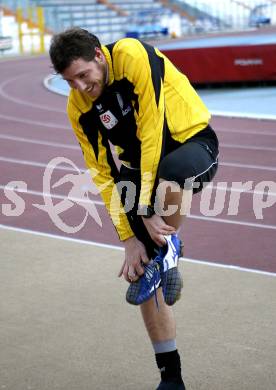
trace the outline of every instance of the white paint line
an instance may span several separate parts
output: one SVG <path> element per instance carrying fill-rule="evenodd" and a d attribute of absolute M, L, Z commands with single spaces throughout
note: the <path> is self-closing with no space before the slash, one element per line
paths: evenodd
<path fill-rule="evenodd" d="M 53 193 L 42 192 L 38 191 L 20 188 L 16 188 L 8 186 L 0 185 L 0 189 L 4 189 L 3 190 L 15 192 L 23 194 L 24 193 L 28 195 L 39 196 L 44 198 L 44 197 L 63 200 L 65 199 L 69 199 L 72 201 L 78 202 L 79 203 L 84 204 L 86 203 L 91 204 L 91 202 L 100 206 L 105 206 L 103 202 L 94 199 L 86 198 L 82 198 L 68 197 L 68 195 L 64 195 Z"/>
<path fill-rule="evenodd" d="M 237 225 L 262 229 L 276 230 L 276 225 L 263 224 L 259 223 L 255 223 L 244 221 L 234 220 L 216 217 L 211 217 L 200 215 L 189 214 L 185 217 L 189 219 L 199 220 L 203 221 L 220 223 Z M 58 194 L 53 194 L 45 193 L 37 191 L 27 190 L 20 188 L 16 188 L 8 186 L 0 185 L 0 189 L 17 192 L 20 193 L 24 193 L 28 195 L 31 195 L 43 197 L 52 197 L 58 199 L 66 199 L 69 197 L 64 195 Z M 105 206 L 104 202 L 91 199 L 84 200 L 83 198 L 70 198 L 69 199 L 78 203 L 90 203 L 92 202 L 102 207 L 106 207 Z"/>
<path fill-rule="evenodd" d="M 0 58 L 0 64 L 10 62 L 14 62 L 19 61 L 17 62 L 32 60 L 43 59 L 48 58 L 44 55 L 17 55 L 17 54 L 13 56 L 7 58 L 3 57 Z"/>
<path fill-rule="evenodd" d="M 13 231 L 30 234 L 36 235 L 44 237 L 58 239 L 71 242 L 89 245 L 96 246 L 104 248 L 119 250 L 123 251 L 124 249 L 123 247 L 107 244 L 91 241 L 81 240 L 83 239 L 77 239 L 60 235 L 52 234 L 39 231 L 36 231 L 27 229 L 19 228 L 11 226 L 0 224 L 0 229 Z"/>
<path fill-rule="evenodd" d="M 0 85 L 0 96 L 9 101 L 20 105 L 29 106 L 29 107 L 58 113 L 66 114 L 66 103 L 65 101 L 64 108 L 65 109 L 59 109 L 45 105 L 38 104 L 29 102 L 29 101 L 13 97 L 6 92 L 5 93 L 4 88 L 10 84 L 19 80 L 23 78 L 23 79 L 27 76 L 31 76 L 31 73 L 25 73 L 20 75 L 13 78 L 7 79 L 3 82 Z"/>
<path fill-rule="evenodd" d="M 276 225 L 270 225 L 266 224 L 254 223 L 243 221 L 226 219 L 222 218 L 215 217 L 199 216 L 193 214 L 189 214 L 188 216 L 187 214 L 187 218 L 198 220 L 213 222 L 228 224 L 240 225 L 241 226 L 251 227 L 265 229 L 276 230 Z"/>
<path fill-rule="evenodd" d="M 120 246 L 105 244 L 93 241 L 88 241 L 80 239 L 52 234 L 43 232 L 14 227 L 6 225 L 0 224 L 0 229 L 6 230 L 23 233 L 35 235 L 48 238 L 61 240 L 79 244 L 95 246 L 97 247 L 115 250 L 124 251 L 124 248 Z M 211 262 L 210 260 L 206 261 L 186 258 L 180 258 L 180 260 L 188 263 L 192 263 L 196 264 L 209 266 L 217 268 L 221 268 L 228 269 L 236 271 L 252 273 L 261 275 L 266 276 L 276 277 L 276 273 L 269 272 L 260 270 L 240 267 L 239 266 L 227 265 L 221 263 Z"/>
<path fill-rule="evenodd" d="M 26 138 L 8 135 L 4 134 L 0 134 L 0 139 L 10 140 L 11 141 L 27 143 L 39 145 L 55 147 L 60 148 L 64 148 L 81 151 L 80 147 L 78 145 L 66 144 L 62 143 L 45 141 L 37 139 L 30 138 Z"/>
<path fill-rule="evenodd" d="M 251 145 L 241 145 L 224 143 L 220 143 L 220 147 L 226 148 L 241 149 L 247 150 L 262 151 L 269 151 L 274 152 L 276 151 L 276 147 L 257 146 Z"/>
<path fill-rule="evenodd" d="M 264 275 L 265 276 L 269 276 L 276 277 L 276 273 L 254 269 L 242 267 L 239 266 L 227 265 L 220 263 L 211 262 L 210 260 L 197 260 L 186 258 L 182 258 L 179 260 L 181 260 L 188 263 L 194 263 L 196 264 L 209 266 L 219 268 L 224 268 L 233 270 L 238 271 Z"/>
<path fill-rule="evenodd" d="M 233 167 L 249 169 L 260 170 L 272 171 L 276 171 L 276 167 L 267 166 L 263 166 L 248 164 L 233 163 L 227 162 L 219 162 L 219 165 L 222 166 Z"/>
<path fill-rule="evenodd" d="M 0 161 L 15 164 L 30 166 L 34 167 L 45 168 L 54 168 L 60 170 L 68 171 L 70 172 L 74 172 L 76 171 L 72 168 L 61 165 L 56 166 L 54 165 L 36 162 L 32 161 L 15 159 L 11 158 L 1 157 L 0 155 Z M 85 172 L 85 170 L 83 169 L 79 169 L 80 172 Z"/>
<path fill-rule="evenodd" d="M 261 170 L 276 171 L 276 167 L 272 167 L 253 165 L 235 163 L 219 162 L 220 167 L 221 166 L 226 166 L 242 168 L 248 169 Z M 49 165 L 47 164 L 39 163 L 27 160 L 22 160 L 13 158 L 1 157 L 0 155 L 0 161 L 12 163 L 17 164 L 33 166 L 46 167 Z"/>
<path fill-rule="evenodd" d="M 276 171 L 276 167 L 267 166 L 255 165 L 249 164 L 233 163 L 227 162 L 223 162 L 219 160 L 219 166 L 226 166 L 242 168 L 248 169 L 261 170 Z M 112 151 L 112 155 L 117 156 L 116 152 L 113 149 Z"/>
<path fill-rule="evenodd" d="M 216 185 L 212 185 L 212 190 L 222 191 L 233 192 L 237 192 L 242 194 L 255 195 L 260 195 L 264 196 L 267 195 L 267 191 L 259 191 L 253 190 L 245 191 L 242 189 L 229 187 L 225 188 L 224 186 Z M 0 185 L 0 188 L 3 189 L 18 191 L 19 192 L 26 193 L 34 195 L 39 195 L 44 196 L 45 194 L 44 192 L 29 190 L 26 191 L 25 188 L 21 188 L 17 187 L 16 190 L 13 188 L 15 187 L 10 187 L 6 184 L 7 185 Z M 276 196 L 276 192 L 269 192 L 269 196 L 272 197 Z M 61 170 L 67 171 L 66 167 L 61 166 Z M 65 195 L 58 195 L 60 196 L 64 199 Z M 72 172 L 75 170 L 71 169 L 67 169 Z M 205 190 L 210 186 L 206 186 L 204 190 Z M 85 169 L 80 172 L 85 172 Z M 79 200 L 81 199 L 76 199 Z"/>
<path fill-rule="evenodd" d="M 49 166 L 48 164 L 35 162 L 35 161 L 24 160 L 16 159 L 17 158 L 1 157 L 0 155 L 0 161 L 7 162 L 14 164 L 24 165 L 28 165 L 36 167 L 43 167 L 45 168 Z M 234 163 L 219 163 L 219 165 L 221 165 L 240 168 L 256 169 L 274 171 L 276 170 L 276 168 L 268 167 L 264 167 L 257 165 L 238 164 Z M 81 172 L 84 172 L 84 169 L 80 169 Z M 67 169 L 65 170 L 69 170 L 71 169 Z M 64 168 L 59 168 L 62 169 Z"/>
<path fill-rule="evenodd" d="M 53 75 L 49 75 L 43 80 L 43 84 L 45 88 L 52 92 L 63 96 L 68 97 L 68 93 L 65 92 L 67 91 L 63 91 L 63 90 L 52 85 L 51 84 L 51 80 L 52 80 L 54 76 Z"/>
<path fill-rule="evenodd" d="M 15 164 L 25 165 L 34 167 L 43 168 L 54 168 L 58 170 L 68 171 L 70 172 L 74 172 L 76 171 L 72 168 L 60 165 L 56 166 L 54 166 L 50 164 L 41 163 L 32 161 L 22 160 L 15 159 L 2 157 L 0 155 L 0 161 Z M 264 191 L 248 190 L 241 189 L 229 187 L 225 188 L 224 186 L 218 185 L 213 185 L 213 189 L 215 190 L 231 192 L 236 192 L 250 194 L 255 195 L 253 194 L 260 195 L 265 195 Z M 269 195 L 272 196 L 276 196 L 276 193 L 270 191 Z M 84 169 L 79 169 L 80 172 L 83 173 L 87 170 Z"/>
<path fill-rule="evenodd" d="M 259 131 L 249 130 L 250 131 L 242 129 L 241 130 L 231 129 L 223 129 L 218 126 L 218 127 L 215 128 L 216 133 L 226 133 L 230 135 L 232 134 L 230 133 L 237 133 L 243 135 L 256 135 L 261 137 L 266 136 L 276 136 L 276 130 L 275 132 L 271 132 L 263 131 L 260 129 Z M 261 127 L 261 124 L 260 125 Z"/>
<path fill-rule="evenodd" d="M 57 124 L 53 123 L 47 121 L 47 122 L 34 121 L 34 120 L 19 118 L 17 117 L 0 114 L 0 118 L 6 120 L 14 122 L 22 123 L 30 125 L 34 125 L 39 126 L 56 129 L 60 129 L 69 130 L 71 129 L 69 125 L 68 126 L 62 125 Z"/>
<path fill-rule="evenodd" d="M 235 192 L 243 194 L 243 193 L 246 194 L 259 195 L 266 196 L 268 193 L 267 191 L 262 191 L 251 189 L 253 190 L 245 190 L 241 188 L 231 187 L 225 187 L 220 185 L 216 185 L 212 183 L 208 184 L 203 191 L 211 186 L 212 186 L 212 189 L 220 191 Z M 269 195 L 273 197 L 276 196 L 276 193 L 272 192 L 269 192 Z M 219 181 L 218 183 L 220 183 Z M 231 182 L 230 183 L 231 185 Z"/>
<path fill-rule="evenodd" d="M 210 110 L 211 114 L 215 116 L 234 117 L 238 118 L 261 119 L 276 120 L 276 115 L 264 114 L 255 114 L 248 112 L 238 112 L 226 111 Z M 48 75 L 44 80 L 44 86 L 48 89 L 53 92 L 64 96 L 68 96 L 68 93 L 60 88 L 51 85 L 51 80 L 55 77 L 52 75 Z"/>
<path fill-rule="evenodd" d="M 17 142 L 29 143 L 33 144 L 50 146 L 57 147 L 72 149 L 76 150 L 80 150 L 80 147 L 77 145 L 67 144 L 56 142 L 43 141 L 43 140 L 31 138 L 27 138 L 9 135 L 7 134 L 0 134 L 0 139 L 4 139 Z M 271 147 L 261 146 L 233 144 L 224 143 L 220 143 L 220 147 L 238 149 L 268 151 L 276 152 L 276 147 Z"/>
<path fill-rule="evenodd" d="M 261 113 L 255 114 L 248 112 L 238 112 L 226 111 L 210 110 L 211 114 L 215 116 L 231 117 L 236 118 L 241 118 L 256 119 L 263 120 L 261 119 L 270 120 L 276 120 L 276 115 L 270 114 Z"/>

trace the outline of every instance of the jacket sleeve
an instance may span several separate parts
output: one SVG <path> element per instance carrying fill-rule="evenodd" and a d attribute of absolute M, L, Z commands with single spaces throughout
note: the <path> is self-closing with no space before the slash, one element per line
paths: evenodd
<path fill-rule="evenodd" d="M 107 154 L 110 152 L 109 145 L 104 144 L 101 134 L 99 132 L 98 141 L 98 145 L 99 151 L 97 159 L 92 146 L 78 121 L 78 116 L 80 115 L 72 103 L 69 98 L 67 108 L 68 116 L 78 141 L 81 147 L 86 165 L 92 175 L 92 179 L 98 189 L 120 239 L 121 240 L 125 240 L 135 235 L 134 234 L 130 226 L 126 215 L 124 211 L 116 185 L 114 175 L 112 175 L 112 168 L 108 162 Z"/>
<path fill-rule="evenodd" d="M 131 39 L 125 39 L 120 41 L 114 49 L 113 54 L 114 59 L 113 64 L 115 66 L 120 78 L 126 77 L 134 87 L 134 92 L 138 99 L 138 111 L 136 115 L 137 135 L 141 142 L 141 191 L 139 201 L 139 205 L 147 205 L 151 204 L 151 198 L 161 154 L 162 146 L 164 122 L 164 88 L 163 84 L 164 74 L 164 62 L 162 57 L 158 55 L 154 48 L 139 41 Z"/>

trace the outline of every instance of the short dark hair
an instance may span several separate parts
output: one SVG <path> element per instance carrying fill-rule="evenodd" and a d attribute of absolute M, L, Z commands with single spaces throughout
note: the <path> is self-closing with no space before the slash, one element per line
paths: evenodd
<path fill-rule="evenodd" d="M 53 36 L 51 42 L 49 52 L 50 58 L 54 68 L 57 73 L 62 73 L 66 68 L 70 66 L 73 61 L 81 58 L 87 61 L 92 61 L 95 56 L 95 47 L 101 48 L 100 42 L 98 38 L 87 30 L 76 27 L 75 28 L 71 28 L 63 32 L 57 34 Z"/>

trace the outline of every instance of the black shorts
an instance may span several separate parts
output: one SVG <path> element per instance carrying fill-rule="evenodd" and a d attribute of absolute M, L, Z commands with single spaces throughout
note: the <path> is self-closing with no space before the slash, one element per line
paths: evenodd
<path fill-rule="evenodd" d="M 204 186 L 210 182 L 216 173 L 218 165 L 218 139 L 213 129 L 208 125 L 205 129 L 198 133 L 169 153 L 161 160 L 158 173 L 158 178 L 173 181 L 179 184 L 181 188 L 188 189 L 193 188 L 193 193 L 200 192 Z"/>
<path fill-rule="evenodd" d="M 210 126 L 207 127 L 184 143 L 179 145 L 177 148 L 167 154 L 161 159 L 157 176 L 157 179 L 163 179 L 171 182 L 175 182 L 179 184 L 181 188 L 188 189 L 193 189 L 193 193 L 198 193 L 207 184 L 212 180 L 217 170 L 218 164 L 218 140 L 216 134 Z M 137 215 L 138 204 L 140 192 L 141 179 L 140 170 L 130 169 L 123 165 L 121 166 L 119 181 L 129 181 L 133 183 L 136 190 L 135 195 L 131 194 L 132 198 L 131 204 L 135 196 L 134 206 L 130 210 L 126 212 L 130 225 L 136 237 L 145 244 L 149 256 L 153 256 L 153 251 L 156 246 L 152 241 L 143 223 L 141 216 Z M 128 203 L 128 191 L 124 187 L 120 197 L 124 206 Z"/>

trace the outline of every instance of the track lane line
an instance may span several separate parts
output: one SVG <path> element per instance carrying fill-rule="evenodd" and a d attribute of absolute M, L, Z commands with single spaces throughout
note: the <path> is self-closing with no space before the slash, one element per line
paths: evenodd
<path fill-rule="evenodd" d="M 259 170 L 274 171 L 272 172 L 276 171 L 276 167 L 267 166 L 263 166 L 248 164 L 243 164 L 227 162 L 219 162 L 219 165 L 222 166 L 234 167 L 241 168 L 252 169 L 257 170 Z"/>
<path fill-rule="evenodd" d="M 226 133 L 230 135 L 231 135 L 231 133 L 245 134 L 250 135 L 267 136 L 276 136 L 276 132 L 271 132 L 263 131 L 265 132 L 260 131 L 248 130 L 250 131 L 244 130 L 237 130 L 233 129 L 229 130 L 230 129 L 226 129 L 220 128 L 218 125 L 215 130 L 217 134 L 222 133 Z"/>
<path fill-rule="evenodd" d="M 265 224 L 249 222 L 222 218 L 204 216 L 192 214 L 189 214 L 185 217 L 188 219 L 192 219 L 197 220 L 227 224 L 237 225 L 262 229 L 276 230 L 276 225 Z M 97 201 L 93 199 L 76 198 L 65 196 L 60 194 L 44 193 L 37 191 L 30 191 L 22 189 L 14 189 L 13 187 L 3 186 L 1 184 L 0 189 L 21 193 L 24 193 L 28 195 L 32 195 L 42 197 L 49 197 L 59 199 L 63 199 L 61 200 L 68 199 L 81 203 L 88 203 L 88 204 L 92 202 L 102 207 L 106 207 L 103 201 Z"/>
<path fill-rule="evenodd" d="M 57 239 L 74 243 L 94 246 L 102 248 L 116 250 L 120 251 L 124 251 L 124 248 L 121 246 L 106 244 L 94 241 L 88 241 L 80 239 L 47 233 L 35 230 L 24 229 L 11 226 L 7 225 L 0 224 L 0 229 L 12 231 L 22 233 L 30 234 L 39 236 L 53 239 Z M 209 266 L 219 268 L 229 269 L 234 271 L 245 272 L 267 276 L 276 277 L 276 273 L 255 269 L 240 267 L 239 266 L 227 265 L 215 262 L 211 262 L 210 260 L 202 260 L 192 259 L 183 257 L 179 259 L 184 262 L 185 262 Z"/>
<path fill-rule="evenodd" d="M 276 171 L 276 167 L 265 166 L 261 166 L 248 164 L 244 164 L 225 162 L 219 162 L 219 166 L 225 166 L 242 168 L 247 169 L 261 170 L 272 171 Z M 13 158 L 9 158 L 0 156 L 0 161 L 12 163 L 14 164 L 29 165 L 37 166 L 46 168 L 47 166 L 51 167 L 49 165 L 44 163 L 40 163 L 28 160 L 22 160 Z M 81 172 L 84 169 L 80 169 Z"/>
<path fill-rule="evenodd" d="M 46 111 L 54 112 L 59 113 L 66 115 L 66 110 L 59 109 L 52 107 L 29 102 L 25 100 L 19 99 L 21 98 L 16 98 L 8 94 L 4 89 L 6 86 L 23 78 L 25 78 L 33 75 L 30 73 L 25 73 L 20 75 L 13 78 L 7 79 L 1 83 L 0 84 L 0 96 L 6 100 L 11 102 L 17 104 L 30 107 L 34 109 L 40 109 Z"/>
<path fill-rule="evenodd" d="M 276 152 L 276 147 L 259 146 L 249 145 L 242 145 L 222 143 L 220 142 L 219 146 L 223 148 L 235 149 L 239 149 L 257 151 L 267 151 Z"/>
<path fill-rule="evenodd" d="M 11 158 L 1 157 L 0 155 L 0 162 L 6 162 L 12 164 L 16 164 L 29 166 L 43 168 L 54 168 L 60 170 L 68 171 L 70 172 L 74 172 L 76 171 L 72 168 L 60 165 L 56 166 L 54 166 L 48 163 L 48 164 L 37 162 L 27 160 L 23 160 Z M 80 172 L 85 172 L 85 170 L 83 169 L 79 169 Z"/>
<path fill-rule="evenodd" d="M 11 121 L 27 124 L 36 125 L 54 128 L 66 129 L 72 130 L 70 126 L 54 125 L 56 124 L 52 123 L 48 125 L 43 122 L 34 121 L 29 119 L 20 118 L 16 118 L 11 116 L 3 115 L 5 114 L 0 114 L 0 118 L 5 119 Z M 220 128 L 216 128 L 216 132 L 219 134 L 221 132 L 225 132 L 231 135 L 231 133 L 248 134 L 263 136 L 267 135 L 268 136 L 276 136 L 276 132 L 271 133 L 271 132 L 250 131 L 236 130 L 230 130 Z M 65 109 L 64 112 L 66 111 Z"/>
<path fill-rule="evenodd" d="M 264 120 L 268 120 L 275 121 L 276 119 L 276 115 L 272 114 L 266 114 L 264 113 L 260 114 L 256 114 L 248 112 L 223 111 L 211 110 L 210 111 L 213 116 L 222 117 L 229 118 L 227 117 L 234 118 L 249 119 Z"/>
<path fill-rule="evenodd" d="M 243 194 L 251 195 L 263 195 L 261 196 L 267 195 L 267 193 L 263 191 L 255 190 L 246 190 L 235 188 L 228 187 L 226 188 L 222 186 L 212 185 L 212 190 L 224 191 L 231 192 L 235 192 Z M 47 193 L 39 191 L 21 188 L 19 187 L 13 188 L 15 187 L 10 187 L 7 182 L 7 184 L 5 185 L 0 184 L 0 189 L 4 189 L 13 191 L 21 193 L 26 193 L 32 195 L 36 195 L 47 196 Z M 63 199 L 67 196 L 60 194 L 53 194 L 53 196 L 57 196 L 61 198 L 59 199 Z M 269 196 L 274 197 L 276 197 L 276 193 L 270 191 Z M 203 191 L 207 188 L 209 187 L 207 185 Z M 81 199 L 77 198 L 75 199 L 79 200 Z M 94 200 L 94 198 L 90 200 Z"/>
<path fill-rule="evenodd" d="M 71 144 L 67 144 L 56 142 L 45 141 L 37 139 L 33 139 L 14 136 L 12 136 L 5 134 L 0 134 L 0 139 L 8 140 L 10 141 L 26 143 L 39 145 L 44 146 L 48 146 L 60 148 L 64 148 L 68 149 L 77 150 L 81 151 L 80 146 Z"/>
<path fill-rule="evenodd" d="M 23 123 L 29 125 L 41 126 L 44 127 L 56 129 L 68 130 L 72 131 L 70 126 L 61 125 L 53 123 L 36 121 L 29 119 L 20 118 L 6 115 L 0 114 L 0 118 L 6 120 L 14 122 Z"/>
<path fill-rule="evenodd" d="M 65 148 L 80 150 L 80 147 L 77 145 L 67 144 L 56 142 L 52 142 L 44 141 L 39 139 L 29 138 L 20 137 L 16 136 L 12 136 L 7 134 L 0 134 L 0 139 L 10 140 L 10 141 L 26 143 L 49 146 Z M 257 150 L 262 151 L 267 151 L 276 152 L 276 147 L 258 146 L 250 145 L 246 145 L 222 143 L 220 141 L 220 148 L 227 148 L 251 150 L 255 151 Z"/>
<path fill-rule="evenodd" d="M 0 64 L 10 62 L 17 62 L 33 60 L 43 60 L 47 59 L 47 56 L 45 55 L 14 55 L 14 56 L 7 58 L 1 58 L 0 60 Z"/>

